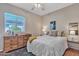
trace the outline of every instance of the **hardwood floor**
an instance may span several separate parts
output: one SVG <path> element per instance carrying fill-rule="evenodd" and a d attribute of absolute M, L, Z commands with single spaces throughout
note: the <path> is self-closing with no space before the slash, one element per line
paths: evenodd
<path fill-rule="evenodd" d="M 79 56 L 79 50 L 77 50 L 69 48 L 69 49 L 66 50 L 64 56 Z"/>

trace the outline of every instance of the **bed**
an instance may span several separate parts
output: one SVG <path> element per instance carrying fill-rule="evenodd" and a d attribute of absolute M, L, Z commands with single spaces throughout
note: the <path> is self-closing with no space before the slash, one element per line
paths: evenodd
<path fill-rule="evenodd" d="M 42 36 L 37 37 L 37 39 L 33 40 L 32 43 L 31 42 L 30 44 L 28 39 L 27 46 L 27 50 L 28 52 L 32 52 L 34 55 L 39 56 L 62 56 L 67 48 L 68 48 L 67 43 L 67 38 L 65 37 L 54 37 L 46 35 Z"/>

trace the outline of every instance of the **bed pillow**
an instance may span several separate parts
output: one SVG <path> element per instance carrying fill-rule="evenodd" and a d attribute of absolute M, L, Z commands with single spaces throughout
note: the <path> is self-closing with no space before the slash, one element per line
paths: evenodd
<path fill-rule="evenodd" d="M 65 36 L 65 32 L 63 31 L 58 31 L 57 36 L 64 37 Z"/>
<path fill-rule="evenodd" d="M 65 32 L 63 30 L 61 33 L 62 38 L 63 37 L 65 36 Z"/>
<path fill-rule="evenodd" d="M 60 36 L 61 38 L 61 31 L 58 31 L 57 36 Z"/>
<path fill-rule="evenodd" d="M 37 39 L 37 36 L 32 36 L 29 38 L 29 42 L 32 43 L 33 40 Z"/>
<path fill-rule="evenodd" d="M 56 37 L 57 35 L 57 31 L 51 31 L 49 35 L 52 36 Z"/>

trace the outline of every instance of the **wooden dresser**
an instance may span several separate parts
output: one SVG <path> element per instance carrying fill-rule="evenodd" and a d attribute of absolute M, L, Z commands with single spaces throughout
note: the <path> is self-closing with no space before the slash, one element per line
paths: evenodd
<path fill-rule="evenodd" d="M 26 46 L 28 40 L 31 35 L 32 34 L 25 34 L 27 35 L 22 35 L 10 36 L 5 36 L 4 39 L 4 52 L 8 52 L 13 50 L 16 49 L 21 48 L 25 46 Z"/>

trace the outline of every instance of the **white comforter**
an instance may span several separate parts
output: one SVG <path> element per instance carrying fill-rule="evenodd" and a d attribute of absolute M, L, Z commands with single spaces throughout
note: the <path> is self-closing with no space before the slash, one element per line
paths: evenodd
<path fill-rule="evenodd" d="M 32 52 L 34 55 L 41 56 L 62 56 L 67 48 L 68 48 L 67 43 L 67 38 L 65 37 L 53 37 L 49 36 L 45 35 L 47 36 L 41 36 L 39 37 L 31 43 L 30 44 L 28 40 L 27 47 L 28 52 Z"/>

